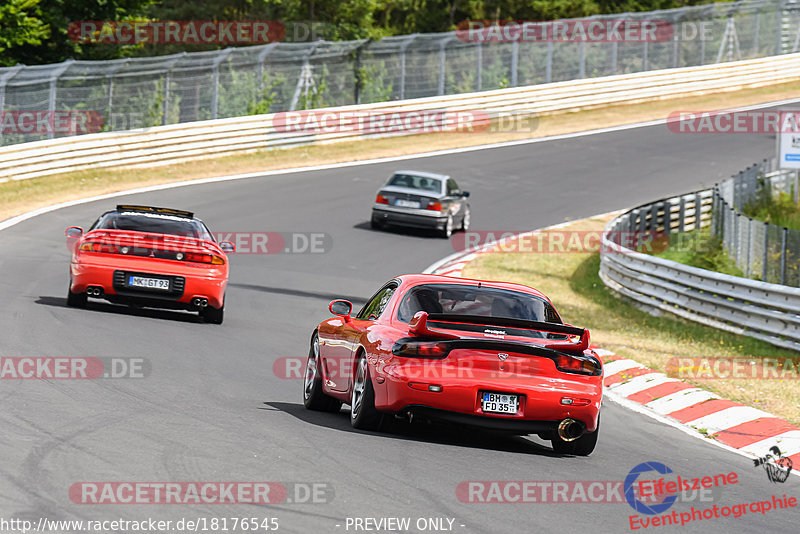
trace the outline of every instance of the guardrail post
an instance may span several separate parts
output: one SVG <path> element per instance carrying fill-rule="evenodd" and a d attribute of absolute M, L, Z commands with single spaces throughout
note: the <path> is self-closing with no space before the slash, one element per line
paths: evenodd
<path fill-rule="evenodd" d="M 783 226 L 781 233 L 781 244 L 780 267 L 780 276 L 781 284 L 784 285 L 786 284 L 786 251 L 788 228 Z"/>
<path fill-rule="evenodd" d="M 751 275 L 751 258 L 753 235 L 752 237 L 753 225 L 753 219 L 747 216 L 747 232 L 746 253 L 747 251 L 746 260 L 745 277 L 750 279 Z"/>
<path fill-rule="evenodd" d="M 740 265 L 739 260 L 740 253 L 741 235 L 740 237 L 741 225 L 739 221 L 741 215 L 737 212 L 733 210 L 734 236 L 734 262 L 737 267 Z"/>
<path fill-rule="evenodd" d="M 700 230 L 702 227 L 702 200 L 701 196 L 699 192 L 695 193 L 695 230 Z"/>
<path fill-rule="evenodd" d="M 678 230 L 679 233 L 683 233 L 685 226 L 685 213 L 686 205 L 685 198 L 682 194 L 680 198 L 679 216 L 678 225 L 679 225 Z"/>

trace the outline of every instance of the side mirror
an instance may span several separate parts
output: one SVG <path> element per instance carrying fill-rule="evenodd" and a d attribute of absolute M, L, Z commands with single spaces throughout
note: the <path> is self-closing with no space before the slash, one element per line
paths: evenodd
<path fill-rule="evenodd" d="M 329 311 L 333 314 L 338 316 L 343 317 L 346 322 L 350 322 L 350 314 L 352 310 L 352 303 L 346 300 L 335 300 L 330 302 L 329 307 Z"/>
<path fill-rule="evenodd" d="M 66 229 L 65 233 L 66 237 L 71 238 L 81 238 L 84 232 L 82 228 L 80 227 L 74 226 Z"/>
<path fill-rule="evenodd" d="M 222 251 L 226 253 L 234 253 L 235 251 L 235 245 L 231 242 L 225 241 L 219 242 L 219 246 Z"/>
<path fill-rule="evenodd" d="M 466 191 L 463 191 L 462 194 L 462 196 L 466 198 L 470 196 L 470 192 Z"/>

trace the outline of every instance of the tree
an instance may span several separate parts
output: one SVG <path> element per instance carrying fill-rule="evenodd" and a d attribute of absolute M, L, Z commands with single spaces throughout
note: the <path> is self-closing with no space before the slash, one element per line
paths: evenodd
<path fill-rule="evenodd" d="M 13 49 L 22 45 L 40 45 L 43 39 L 48 38 L 50 34 L 49 27 L 40 19 L 41 13 L 38 7 L 39 0 L 6 0 L 7 3 L 0 5 L 0 66 L 12 66 L 17 63 L 13 53 Z"/>

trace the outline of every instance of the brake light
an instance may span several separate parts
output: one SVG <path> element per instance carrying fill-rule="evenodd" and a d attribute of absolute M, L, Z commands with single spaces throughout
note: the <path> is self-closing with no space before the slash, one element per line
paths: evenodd
<path fill-rule="evenodd" d="M 392 353 L 399 356 L 423 358 L 445 358 L 448 354 L 450 349 L 447 343 L 441 342 L 415 341 L 397 343 Z"/>
<path fill-rule="evenodd" d="M 594 358 L 586 357 L 576 357 L 565 354 L 561 354 L 555 358 L 556 366 L 560 371 L 588 375 L 596 375 L 600 374 L 600 368 L 597 362 Z"/>
<path fill-rule="evenodd" d="M 438 211 L 442 211 L 442 204 L 439 202 L 432 202 L 428 204 L 427 209 L 429 210 Z"/>
<path fill-rule="evenodd" d="M 376 197 L 376 198 L 375 202 L 379 204 L 388 204 L 388 198 L 379 194 Z"/>

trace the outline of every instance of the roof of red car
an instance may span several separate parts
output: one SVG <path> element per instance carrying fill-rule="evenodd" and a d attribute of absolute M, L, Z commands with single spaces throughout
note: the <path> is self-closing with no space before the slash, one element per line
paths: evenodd
<path fill-rule="evenodd" d="M 431 274 L 407 274 L 396 277 L 406 283 L 413 285 L 418 285 L 424 283 L 455 283 L 463 285 L 476 286 L 479 284 L 484 287 L 490 287 L 509 290 L 531 294 L 543 298 L 549 302 L 549 299 L 541 292 L 531 287 L 526 285 L 507 282 L 480 280 Z"/>

